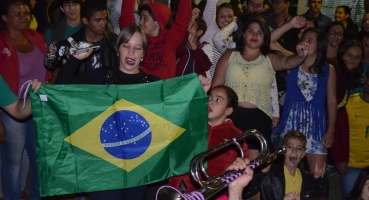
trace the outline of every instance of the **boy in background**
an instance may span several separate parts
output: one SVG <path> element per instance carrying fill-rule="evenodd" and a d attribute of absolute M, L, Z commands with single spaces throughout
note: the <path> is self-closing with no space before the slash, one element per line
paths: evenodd
<path fill-rule="evenodd" d="M 81 20 L 80 16 L 82 0 L 60 0 L 60 10 L 64 13 L 64 17 L 62 17 L 56 22 L 50 25 L 46 30 L 45 35 L 45 40 L 48 47 L 52 42 L 63 40 L 66 39 L 78 31 L 81 27 Z"/>
<path fill-rule="evenodd" d="M 192 73 L 196 73 L 200 75 L 206 76 L 206 71 L 208 71 L 211 66 L 211 62 L 208 56 L 202 48 L 211 50 L 210 45 L 206 42 L 199 43 L 199 40 L 204 34 L 206 32 L 207 28 L 205 21 L 199 17 L 200 10 L 197 8 L 192 9 L 192 17 L 191 22 L 188 28 L 188 37 L 185 36 L 181 45 L 177 48 L 176 53 L 177 60 L 176 71 L 176 77 Z"/>
<path fill-rule="evenodd" d="M 298 193 L 302 200 L 306 197 L 313 198 L 320 198 L 327 199 L 329 194 L 329 184 L 326 178 L 324 178 L 325 166 L 321 169 L 318 169 L 318 163 L 315 167 L 314 175 L 302 169 L 299 169 L 298 166 L 301 160 L 305 156 L 306 144 L 307 140 L 303 134 L 298 131 L 293 130 L 285 134 L 283 140 L 283 144 L 287 149 L 283 163 L 282 162 L 273 164 L 268 172 L 265 173 L 261 172 L 255 175 L 252 184 L 243 191 L 243 199 L 247 198 L 259 191 L 261 195 L 261 199 L 276 200 L 283 199 L 284 196 L 293 193 Z"/>

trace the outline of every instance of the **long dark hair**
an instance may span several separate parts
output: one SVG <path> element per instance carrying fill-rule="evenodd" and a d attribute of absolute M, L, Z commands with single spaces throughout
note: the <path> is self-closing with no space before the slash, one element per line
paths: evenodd
<path fill-rule="evenodd" d="M 342 8 L 344 10 L 345 14 L 348 14 L 349 16 L 346 20 L 347 26 L 349 27 L 353 25 L 354 23 L 354 22 L 351 17 L 351 8 L 347 6 L 341 5 L 342 6 L 337 6 L 336 11 L 338 8 Z"/>
<path fill-rule="evenodd" d="M 16 3 L 21 3 L 23 5 L 27 5 L 31 11 L 31 7 L 29 1 L 21 0 L 0 0 L 0 18 L 3 16 L 8 16 L 10 9 L 11 6 Z M 6 26 L 4 21 L 1 19 L 0 19 L 0 30 L 6 30 Z"/>
<path fill-rule="evenodd" d="M 211 89 L 208 93 L 210 94 L 211 92 L 212 91 L 216 89 L 221 89 L 225 90 L 225 91 L 227 95 L 227 99 L 228 103 L 227 104 L 227 108 L 233 107 L 233 111 L 232 114 L 227 117 L 231 118 L 235 116 L 235 113 L 238 106 L 238 97 L 234 90 L 228 86 L 222 85 L 218 85 Z"/>
<path fill-rule="evenodd" d="M 315 28 L 310 28 L 306 30 L 305 30 L 301 38 L 302 41 L 303 39 L 308 32 L 313 32 L 315 33 L 317 37 L 316 44 L 317 48 L 316 53 L 316 57 L 315 61 L 309 68 L 309 73 L 316 73 L 320 76 L 325 76 L 323 72 L 321 67 L 325 64 L 327 51 L 327 43 L 328 45 L 327 39 L 324 33 L 324 32 L 319 29 Z"/>
<path fill-rule="evenodd" d="M 352 197 L 358 196 L 361 195 L 362 191 L 363 191 L 364 185 L 367 179 L 368 181 L 369 179 L 369 167 L 367 167 L 363 169 L 363 170 L 359 175 L 356 180 L 353 188 L 351 192 L 346 196 L 347 198 Z"/>
<path fill-rule="evenodd" d="M 349 40 L 341 44 L 337 53 L 337 57 L 338 61 L 339 69 L 340 70 L 344 73 L 349 73 L 348 69 L 347 68 L 343 60 L 343 56 L 347 51 L 350 48 L 355 46 L 360 48 L 362 52 L 361 60 L 363 58 L 364 54 L 364 50 L 363 46 L 360 41 L 356 40 Z M 360 79 L 361 74 L 363 70 L 363 64 L 360 60 L 359 64 L 351 73 L 355 73 L 354 74 L 355 79 L 353 83 L 351 83 L 350 88 L 353 88 L 360 87 L 361 84 Z"/>
<path fill-rule="evenodd" d="M 236 46 L 235 51 L 237 51 L 241 53 L 239 54 L 243 54 L 245 48 L 246 42 L 244 38 L 244 34 L 250 24 L 255 23 L 259 24 L 260 28 L 264 34 L 264 39 L 260 49 L 262 55 L 267 56 L 268 53 L 274 52 L 270 50 L 270 41 L 271 35 L 267 23 L 263 17 L 259 14 L 253 13 L 250 14 L 246 14 L 238 18 L 237 21 L 238 29 L 233 34 L 233 39 L 236 43 Z"/>

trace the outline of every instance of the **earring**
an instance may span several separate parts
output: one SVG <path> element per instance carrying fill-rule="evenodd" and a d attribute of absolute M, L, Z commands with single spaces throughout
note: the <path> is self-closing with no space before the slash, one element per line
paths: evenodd
<path fill-rule="evenodd" d="M 143 56 L 140 61 L 142 62 L 143 60 Z"/>

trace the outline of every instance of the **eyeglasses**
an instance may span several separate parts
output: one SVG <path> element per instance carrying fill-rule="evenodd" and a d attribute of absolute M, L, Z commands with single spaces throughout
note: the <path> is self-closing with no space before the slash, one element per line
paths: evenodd
<path fill-rule="evenodd" d="M 281 4 L 282 1 L 280 0 L 272 0 L 271 3 L 273 5 L 277 5 Z"/>
<path fill-rule="evenodd" d="M 335 37 L 335 36 L 338 37 L 342 37 L 343 35 L 343 33 L 341 32 L 337 32 L 333 30 L 332 30 L 328 32 L 330 36 Z"/>

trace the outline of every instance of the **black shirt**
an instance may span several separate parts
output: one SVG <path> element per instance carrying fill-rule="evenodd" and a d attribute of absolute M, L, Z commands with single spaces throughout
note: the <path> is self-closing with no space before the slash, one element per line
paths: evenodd
<path fill-rule="evenodd" d="M 75 75 L 78 70 L 79 63 L 81 61 L 73 57 L 71 57 L 64 66 L 60 67 L 59 73 L 55 82 L 55 84 L 116 84 L 120 85 L 145 83 L 152 82 L 160 80 L 160 78 L 153 75 L 149 75 L 144 72 L 140 70 L 138 74 L 127 74 L 123 72 L 116 67 L 112 68 L 100 68 Z"/>

